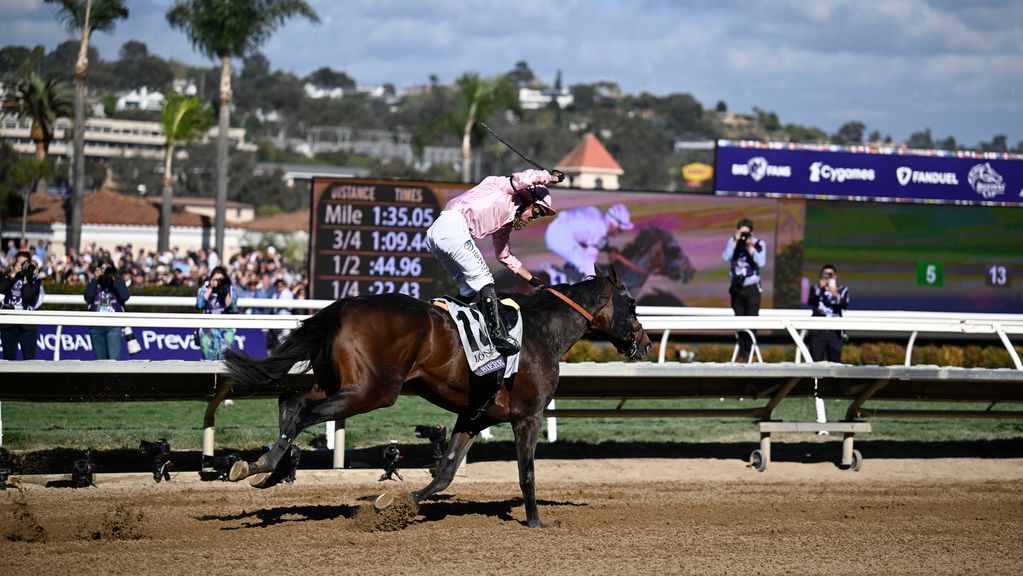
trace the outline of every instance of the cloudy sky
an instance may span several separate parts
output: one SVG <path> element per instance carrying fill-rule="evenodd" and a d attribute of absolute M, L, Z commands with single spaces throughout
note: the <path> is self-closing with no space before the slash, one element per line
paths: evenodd
<path fill-rule="evenodd" d="M 322 18 L 318 25 L 296 20 L 280 30 L 263 49 L 273 67 L 304 74 L 324 65 L 347 72 L 361 83 L 425 84 L 434 73 L 446 84 L 467 70 L 489 75 L 509 70 L 524 59 L 543 80 L 552 83 L 559 69 L 566 84 L 612 80 L 629 93 L 692 93 L 708 108 L 723 99 L 732 111 L 749 111 L 755 106 L 778 113 L 782 122 L 816 126 L 833 133 L 845 121 L 858 120 L 899 140 L 927 127 L 937 139 L 950 135 L 969 146 L 1006 133 L 1011 144 L 1023 140 L 1023 3 L 1018 0 L 595 0 L 347 0 L 309 0 Z M 171 0 L 129 0 L 130 20 L 119 23 L 114 34 L 98 34 L 94 41 L 104 58 L 115 58 L 120 44 L 133 38 L 146 42 L 154 53 L 194 63 L 209 62 L 193 52 L 182 33 L 169 29 L 164 16 Z M 54 8 L 40 0 L 0 0 L 0 43 L 54 46 L 69 36 L 52 18 Z"/>

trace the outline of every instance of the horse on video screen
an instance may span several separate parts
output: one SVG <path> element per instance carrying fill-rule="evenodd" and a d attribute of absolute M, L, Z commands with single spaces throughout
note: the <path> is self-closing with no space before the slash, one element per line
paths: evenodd
<path fill-rule="evenodd" d="M 226 364 L 238 391 L 262 388 L 283 377 L 297 362 L 308 361 L 316 380 L 310 390 L 285 393 L 279 398 L 280 434 L 272 449 L 254 462 L 236 462 L 229 477 L 233 482 L 251 476 L 250 484 L 263 488 L 281 481 L 285 466 L 278 467 L 297 435 L 308 426 L 331 420 L 341 420 L 394 404 L 403 388 L 457 415 L 444 465 L 429 485 L 412 495 L 416 503 L 447 487 L 479 431 L 501 422 L 510 422 L 514 432 L 520 482 L 529 527 L 542 527 L 535 496 L 534 455 L 541 427 L 543 410 L 553 397 L 559 381 L 559 360 L 588 330 L 604 334 L 627 358 L 642 358 L 648 354 L 652 344 L 636 317 L 634 300 L 612 266 L 610 272 L 579 283 L 512 297 L 520 306 L 523 325 L 522 348 L 518 373 L 503 380 L 492 402 L 480 405 L 479 395 L 493 393 L 493 381 L 475 376 L 469 369 L 455 323 L 447 312 L 427 302 L 395 293 L 341 299 L 306 320 L 267 359 L 257 360 L 235 351 L 226 352 Z"/>
<path fill-rule="evenodd" d="M 621 272 L 620 278 L 631 294 L 636 295 L 640 305 L 675 306 L 683 305 L 677 296 L 657 290 L 645 295 L 641 295 L 644 285 L 652 275 L 661 275 L 682 283 L 688 283 L 695 274 L 695 268 L 671 232 L 650 226 L 642 229 L 637 236 L 620 251 L 608 251 L 609 265 L 598 264 L 596 268 L 606 271 L 610 265 L 616 265 Z M 532 273 L 548 284 L 573 283 L 582 279 L 582 274 L 571 265 L 559 266 L 548 264 Z M 513 274 L 498 274 L 498 286 L 505 290 L 523 289 L 523 284 Z"/>

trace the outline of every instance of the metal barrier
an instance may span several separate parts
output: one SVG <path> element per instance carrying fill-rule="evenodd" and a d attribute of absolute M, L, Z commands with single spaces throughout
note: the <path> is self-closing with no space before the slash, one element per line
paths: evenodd
<path fill-rule="evenodd" d="M 623 398 L 619 408 L 613 411 L 559 410 L 550 405 L 547 416 L 733 416 L 768 419 L 773 408 L 807 379 L 828 379 L 844 387 L 825 389 L 823 393 L 853 399 L 846 421 L 857 418 L 864 402 L 872 398 L 924 398 L 916 386 L 906 393 L 902 387 L 888 385 L 902 381 L 929 382 L 939 391 L 932 397 L 965 399 L 942 386 L 951 379 L 988 383 L 984 390 L 966 399 L 1023 402 L 1023 394 L 1005 391 L 1004 382 L 1023 383 L 1023 365 L 1009 337 L 1023 334 L 1023 315 L 979 315 L 914 312 L 858 312 L 842 318 L 810 317 L 808 311 L 765 310 L 757 317 L 734 317 L 728 309 L 638 308 L 640 320 L 647 332 L 662 332 L 659 363 L 612 363 L 592 365 L 562 364 L 562 381 L 557 397 Z M 797 348 L 797 357 L 811 358 L 800 330 L 841 330 L 910 335 L 910 349 L 918 334 L 976 334 L 997 336 L 1008 351 L 1016 370 L 938 369 L 909 366 L 911 351 L 907 351 L 905 372 L 895 374 L 890 367 L 843 367 L 823 364 L 694 365 L 666 363 L 665 350 L 670 334 L 684 332 L 733 332 L 737 330 L 775 330 L 787 332 Z M 171 399 L 163 385 L 187 378 L 208 405 L 204 421 L 203 454 L 213 456 L 214 411 L 229 393 L 222 364 L 214 362 L 66 362 L 0 363 L 0 374 L 30 373 L 35 380 L 48 372 L 68 378 L 101 380 L 113 373 L 137 373 L 139 380 L 156 382 L 155 387 L 136 389 L 134 399 Z M 108 326 L 287 329 L 296 327 L 306 315 L 253 314 L 225 315 L 137 313 L 102 314 L 90 312 L 1 310 L 0 324 L 41 324 L 63 326 Z M 637 397 L 698 397 L 710 391 L 715 395 L 735 395 L 734 384 L 752 381 L 766 383 L 751 396 L 770 399 L 766 406 L 745 410 L 713 410 L 657 412 L 623 410 L 625 399 Z M 329 305 L 333 301 L 240 299 L 240 307 L 316 309 Z M 194 306 L 192 298 L 140 297 L 130 300 L 135 305 Z M 335 426 L 327 440 L 334 440 L 335 464 L 343 467 L 343 426 Z M 1023 412 L 983 411 L 949 413 L 957 417 L 1023 417 Z M 14 388 L 0 385 L 0 398 L 27 400 L 33 399 Z M 281 383 L 284 388 L 306 386 L 305 377 L 296 375 Z M 49 303 L 81 303 L 80 297 L 46 297 Z M 77 400 L 107 399 L 94 390 L 74 396 Z M 914 414 L 900 410 L 899 416 L 937 416 L 932 410 Z M 710 381 L 729 382 L 728 387 L 703 386 Z M 683 381 L 697 382 L 697 391 L 678 384 Z M 281 390 L 274 388 L 265 391 L 275 397 Z M 549 420 L 549 431 L 556 428 L 555 421 Z M 2 424 L 0 420 L 0 442 L 2 446 Z"/>

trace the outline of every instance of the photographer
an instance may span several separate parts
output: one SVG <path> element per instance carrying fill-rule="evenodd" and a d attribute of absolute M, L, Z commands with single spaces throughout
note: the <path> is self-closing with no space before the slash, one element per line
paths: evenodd
<path fill-rule="evenodd" d="M 84 299 L 88 306 L 89 311 L 105 313 L 124 313 L 124 304 L 130 297 L 128 288 L 124 281 L 119 278 L 117 268 L 110 263 L 103 268 L 102 274 L 98 274 L 88 282 L 84 294 Z M 90 328 L 90 337 L 93 351 L 97 360 L 119 360 L 121 355 L 122 327 L 95 326 Z"/>
<path fill-rule="evenodd" d="M 811 287 L 807 303 L 812 310 L 812 316 L 819 317 L 841 317 L 849 305 L 849 291 L 847 286 L 838 283 L 836 267 L 830 264 L 826 264 L 821 269 L 817 285 Z M 817 362 L 826 359 L 831 362 L 841 362 L 841 353 L 843 345 L 842 333 L 838 330 L 815 330 L 808 333 L 807 342 L 813 361 Z"/>
<path fill-rule="evenodd" d="M 36 310 L 42 305 L 44 298 L 44 290 L 28 251 L 19 251 L 13 259 L 13 265 L 0 273 L 0 308 L 10 310 Z M 0 344 L 2 344 L 4 360 L 17 360 L 17 351 L 20 346 L 24 360 L 35 359 L 36 344 L 38 331 L 35 325 L 17 325 L 5 324 L 0 326 Z"/>
<path fill-rule="evenodd" d="M 198 291 L 196 306 L 206 314 L 237 314 L 236 303 L 238 299 L 238 292 L 232 285 L 225 268 L 217 265 L 212 271 L 209 280 L 202 285 Z M 235 334 L 235 328 L 202 328 L 197 331 L 199 338 L 199 343 L 204 360 L 223 360 L 223 350 L 233 345 Z"/>
<path fill-rule="evenodd" d="M 729 268 L 731 308 L 736 316 L 758 316 L 761 303 L 761 270 L 766 264 L 766 243 L 753 235 L 753 224 L 751 220 L 744 218 L 738 221 L 734 235 L 728 239 L 725 249 L 722 255 L 724 260 L 729 263 Z M 752 350 L 753 340 L 744 330 L 737 333 L 739 350 L 736 358 L 749 358 Z"/>

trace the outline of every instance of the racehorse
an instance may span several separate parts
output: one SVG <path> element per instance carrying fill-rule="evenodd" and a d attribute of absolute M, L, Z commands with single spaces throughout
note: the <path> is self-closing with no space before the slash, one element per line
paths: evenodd
<path fill-rule="evenodd" d="M 561 285 L 532 294 L 513 297 L 520 307 L 523 326 L 522 348 L 518 372 L 502 381 L 496 396 L 479 415 L 478 390 L 493 392 L 493 385 L 476 377 L 469 369 L 457 329 L 449 314 L 433 304 L 395 293 L 340 299 L 303 322 L 267 359 L 257 360 L 235 351 L 226 351 L 226 364 L 238 390 L 264 387 L 285 375 L 297 362 L 308 361 L 316 380 L 310 390 L 285 393 L 279 398 L 280 434 L 273 447 L 254 462 L 237 461 L 228 475 L 233 482 L 250 476 L 253 487 L 268 487 L 284 478 L 278 467 L 295 437 L 308 426 L 331 420 L 340 420 L 394 404 L 403 388 L 457 415 L 445 462 L 429 485 L 411 495 L 416 503 L 448 487 L 478 432 L 494 424 L 510 422 L 514 431 L 520 486 L 524 500 L 528 527 L 542 527 L 535 496 L 534 455 L 541 427 L 543 410 L 554 396 L 559 380 L 559 360 L 580 337 L 591 330 L 605 335 L 622 355 L 635 359 L 647 356 L 652 346 L 635 313 L 635 301 L 612 267 L 609 273 L 572 285 Z"/>
<path fill-rule="evenodd" d="M 608 250 L 611 264 L 617 263 L 622 271 L 621 278 L 631 293 L 637 295 L 641 303 L 647 303 L 639 295 L 648 278 L 655 273 L 683 283 L 688 283 L 695 274 L 695 268 L 673 235 L 665 230 L 650 226 L 642 229 L 634 240 L 625 246 L 620 252 L 616 250 Z M 559 267 L 547 264 L 543 270 L 533 273 L 542 279 L 545 272 L 551 284 L 576 281 L 582 278 L 581 273 L 572 266 Z M 663 302 L 650 302 L 649 305 L 671 305 Z M 668 297 L 675 298 L 661 293 L 660 298 Z"/>

